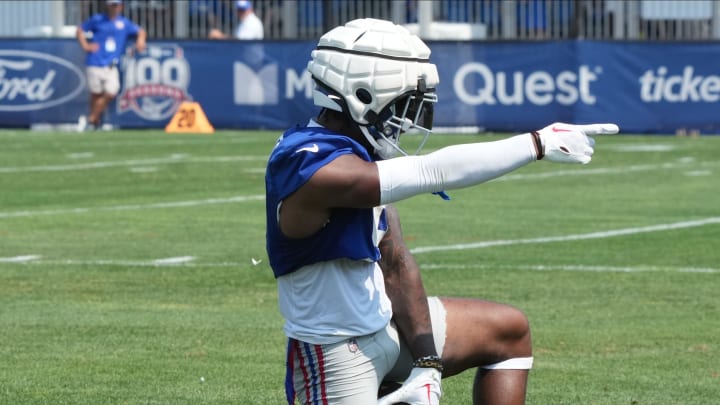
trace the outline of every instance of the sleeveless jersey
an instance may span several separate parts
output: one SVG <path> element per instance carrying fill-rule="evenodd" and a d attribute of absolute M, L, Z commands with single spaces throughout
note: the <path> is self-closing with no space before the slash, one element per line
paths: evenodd
<path fill-rule="evenodd" d="M 286 320 L 285 331 L 289 337 L 315 344 L 329 344 L 351 337 L 373 333 L 386 326 L 392 315 L 390 302 L 386 294 L 382 273 L 377 262 L 380 256 L 377 245 L 387 229 L 384 207 L 360 209 L 344 208 L 334 209 L 327 224 L 312 236 L 300 239 L 287 238 L 280 232 L 278 217 L 282 201 L 308 181 L 315 172 L 341 155 L 353 154 L 367 161 L 373 161 L 364 147 L 350 138 L 321 127 L 311 122 L 310 126 L 291 129 L 282 135 L 270 156 L 266 173 L 266 217 L 267 223 L 266 246 L 271 267 L 278 282 L 280 310 Z"/>

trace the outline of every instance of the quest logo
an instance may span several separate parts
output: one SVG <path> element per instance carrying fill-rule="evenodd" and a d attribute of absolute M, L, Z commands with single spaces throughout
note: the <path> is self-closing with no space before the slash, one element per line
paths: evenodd
<path fill-rule="evenodd" d="M 31 111 L 45 109 L 62 104 L 78 96 L 85 88 L 85 78 L 83 72 L 67 60 L 48 54 L 38 52 L 22 50 L 0 50 L 0 112 L 14 112 Z"/>
<path fill-rule="evenodd" d="M 471 105 L 493 105 L 498 104 L 508 106 L 514 105 L 521 106 L 527 103 L 539 106 L 543 106 L 555 102 L 561 105 L 572 105 L 578 102 L 589 105 L 596 104 L 596 98 L 592 90 L 592 86 L 599 78 L 603 68 L 597 66 L 593 68 L 586 65 L 580 65 L 577 71 L 562 71 L 556 74 L 541 70 L 524 72 L 524 71 L 507 72 L 503 71 L 493 71 L 488 65 L 473 62 L 462 65 L 455 74 L 453 81 L 453 87 L 456 95 L 464 103 Z"/>

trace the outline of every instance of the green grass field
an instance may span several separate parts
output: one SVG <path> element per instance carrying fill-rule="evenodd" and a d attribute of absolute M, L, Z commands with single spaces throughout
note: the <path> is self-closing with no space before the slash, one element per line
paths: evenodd
<path fill-rule="evenodd" d="M 219 132 L 213 135 L 170 135 L 157 131 L 125 131 L 76 134 L 0 131 L 0 404 L 282 404 L 285 342 L 277 306 L 275 285 L 264 250 L 264 163 L 278 132 Z M 539 162 L 480 187 L 452 192 L 450 203 L 429 194 L 399 203 L 405 235 L 417 256 L 429 294 L 487 298 L 523 308 L 532 323 L 535 361 L 528 390 L 528 404 L 718 404 L 720 390 L 720 137 L 621 136 L 599 136 L 594 161 L 586 167 Z M 471 372 L 444 381 L 444 405 L 470 404 Z M 488 141 L 498 137 L 486 135 L 433 136 L 425 151 L 453 143 Z"/>

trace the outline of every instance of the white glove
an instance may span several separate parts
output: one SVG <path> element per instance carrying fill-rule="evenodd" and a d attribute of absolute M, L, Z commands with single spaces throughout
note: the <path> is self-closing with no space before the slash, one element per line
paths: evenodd
<path fill-rule="evenodd" d="M 424 368 L 414 367 L 409 376 L 400 388 L 389 394 L 379 399 L 378 405 L 390 405 L 400 403 L 406 403 L 410 405 L 439 405 L 439 401 L 442 394 L 441 387 L 441 375 L 440 371 L 434 368 Z"/>
<path fill-rule="evenodd" d="M 554 123 L 537 132 L 541 141 L 544 152 L 544 159 L 548 161 L 562 163 L 579 163 L 586 164 L 590 162 L 594 149 L 595 140 L 588 135 L 605 134 L 614 134 L 619 132 L 619 127 L 615 124 L 608 123 L 604 124 L 575 125 L 563 123 Z"/>

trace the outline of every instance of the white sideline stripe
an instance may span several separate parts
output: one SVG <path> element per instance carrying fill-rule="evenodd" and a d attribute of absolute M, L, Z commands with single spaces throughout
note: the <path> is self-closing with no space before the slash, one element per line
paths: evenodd
<path fill-rule="evenodd" d="M 694 177 L 699 176 L 707 176 L 712 174 L 712 172 L 708 170 L 696 170 L 694 171 L 688 171 L 684 173 L 686 176 L 690 176 Z"/>
<path fill-rule="evenodd" d="M 610 149 L 619 152 L 665 152 L 672 151 L 678 149 L 677 145 L 671 144 L 640 144 L 636 145 L 616 145 L 608 147 Z"/>
<path fill-rule="evenodd" d="M 266 161 L 268 156 L 229 156 L 207 157 L 191 157 L 183 155 L 175 155 L 167 158 L 141 159 L 118 161 L 102 161 L 77 164 L 30 166 L 0 167 L 0 174 L 28 172 L 51 172 L 81 170 L 130 166 L 147 166 L 163 164 L 192 163 L 218 163 L 245 161 Z"/>
<path fill-rule="evenodd" d="M 679 267 L 669 266 L 608 266 L 586 265 L 485 265 L 481 264 L 475 265 L 456 265 L 429 264 L 419 266 L 423 269 L 436 269 L 440 270 L 445 269 L 472 269 L 485 270 L 496 269 L 544 271 L 551 271 L 556 270 L 582 272 L 668 272 L 693 273 L 720 273 L 720 268 Z"/>
<path fill-rule="evenodd" d="M 180 257 L 173 257 L 161 259 L 157 259 L 153 261 L 153 264 L 160 266 L 165 265 L 174 265 L 186 263 L 193 261 L 196 258 L 192 256 L 182 256 Z"/>
<path fill-rule="evenodd" d="M 264 195 L 252 195 L 248 196 L 240 196 L 225 198 L 217 198 L 201 200 L 183 201 L 145 204 L 124 205 L 86 208 L 77 208 L 50 210 L 24 211 L 10 212 L 0 212 L 0 219 L 5 218 L 27 217 L 69 214 L 79 214 L 92 212 L 113 211 L 139 210 L 144 209 L 167 208 L 192 207 L 206 205 L 232 203 L 262 200 L 266 199 Z"/>
<path fill-rule="evenodd" d="M 455 269 L 464 270 L 488 270 L 493 269 L 512 270 L 549 271 L 587 272 L 625 272 L 629 273 L 642 272 L 667 272 L 713 274 L 720 273 L 720 268 L 685 267 L 671 266 L 610 266 L 588 265 L 488 265 L 480 264 L 474 265 L 421 263 L 420 268 L 431 270 L 451 270 Z M 147 267 L 158 267 L 170 265 L 174 267 L 206 267 L 211 268 L 234 267 L 240 268 L 247 267 L 249 263 L 241 262 L 218 262 L 200 263 L 193 260 L 179 260 L 188 258 L 192 256 L 144 261 L 118 260 L 87 260 L 65 259 L 56 260 L 40 259 L 40 256 L 33 255 L 37 259 L 14 262 L 0 259 L 0 264 L 19 263 L 26 265 L 71 265 L 104 266 Z M 171 263 L 163 262 L 173 259 Z"/>
<path fill-rule="evenodd" d="M 95 156 L 94 152 L 79 152 L 77 153 L 71 153 L 67 155 L 68 158 L 73 159 L 85 159 L 90 158 Z"/>
<path fill-rule="evenodd" d="M 125 135 L 121 134 L 116 138 L 113 136 L 106 138 L 95 137 L 86 133 L 79 133 L 75 131 L 18 131 L 4 130 L 0 129 L 0 138 L 15 138 L 19 137 L 26 138 L 40 138 L 44 137 L 57 138 L 61 136 L 82 140 L 86 145 L 98 145 L 104 147 L 129 146 L 137 146 L 158 145 L 162 146 L 171 145 L 199 145 L 208 144 L 208 140 L 195 138 L 178 139 L 146 138 L 141 139 L 135 138 L 128 138 L 117 141 Z M 254 135 L 249 136 L 243 132 L 242 134 L 221 134 L 210 141 L 214 144 L 225 143 L 242 143 L 265 142 L 266 139 L 270 141 L 268 144 L 270 148 L 274 145 L 277 136 L 268 137 L 264 135 Z"/>
<path fill-rule="evenodd" d="M 30 265 L 78 265 L 101 266 L 114 266 L 137 267 L 156 267 L 172 265 L 174 267 L 237 267 L 248 266 L 247 263 L 228 262 L 214 263 L 196 263 L 194 256 L 191 260 L 179 261 L 168 263 L 162 262 L 171 259 L 184 259 L 184 256 L 179 258 L 174 258 L 142 261 L 144 260 L 84 260 L 72 259 L 50 260 L 39 260 L 23 263 Z"/>
<path fill-rule="evenodd" d="M 9 167 L 0 167 L 0 174 L 28 172 L 50 172 L 80 170 L 90 170 L 95 169 L 128 166 L 145 166 L 157 164 L 194 163 L 218 163 L 244 161 L 267 161 L 267 156 L 231 156 L 209 157 L 192 157 L 185 155 L 176 155 L 164 158 L 144 159 L 118 161 L 104 161 L 62 165 L 19 166 Z M 660 169 L 673 169 L 683 167 L 687 168 L 692 163 L 704 166 L 720 164 L 720 162 L 695 162 L 681 161 L 677 163 L 668 163 L 657 165 L 640 165 L 611 168 L 599 168 L 579 170 L 557 170 L 543 173 L 525 174 L 509 174 L 492 181 L 502 181 L 545 178 L 564 176 L 577 176 L 603 174 L 623 174 L 629 172 L 648 171 Z"/>
<path fill-rule="evenodd" d="M 534 179 L 549 178 L 563 176 L 580 176 L 589 175 L 612 174 L 625 174 L 631 172 L 649 171 L 661 169 L 666 169 L 689 168 L 694 165 L 707 166 L 713 166 L 719 164 L 720 162 L 695 162 L 683 160 L 676 163 L 667 163 L 656 165 L 638 165 L 609 168 L 598 168 L 575 170 L 558 170 L 540 173 L 522 174 L 509 174 L 491 181 L 505 181 Z"/>
<path fill-rule="evenodd" d="M 598 239 L 644 233 L 696 227 L 714 224 L 720 224 L 720 217 L 712 217 L 704 219 L 648 226 L 587 233 L 585 234 L 574 234 L 570 235 L 508 240 L 500 240 L 450 245 L 417 247 L 411 250 L 413 254 L 442 251 L 477 249 L 498 246 L 505 246 L 525 244 L 532 244 Z"/>
<path fill-rule="evenodd" d="M 143 167 L 132 167 L 128 170 L 133 173 L 143 174 L 144 173 L 152 173 L 157 172 L 157 168 L 155 167 L 149 166 L 145 166 Z"/>
<path fill-rule="evenodd" d="M 0 263 L 22 263 L 40 259 L 42 257 L 39 255 L 22 255 L 24 256 L 6 257 L 0 257 Z"/>
<path fill-rule="evenodd" d="M 26 265 L 73 265 L 96 266 L 114 266 L 137 267 L 159 267 L 163 266 L 184 267 L 231 267 L 248 266 L 244 263 L 208 263 L 204 264 L 194 262 L 195 258 L 191 256 L 182 257 L 152 260 L 105 260 L 101 259 L 95 260 L 61 259 L 56 260 L 52 259 L 46 259 L 20 262 Z M 0 264 L 11 263 L 0 261 Z"/>

